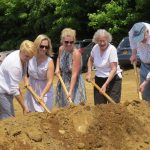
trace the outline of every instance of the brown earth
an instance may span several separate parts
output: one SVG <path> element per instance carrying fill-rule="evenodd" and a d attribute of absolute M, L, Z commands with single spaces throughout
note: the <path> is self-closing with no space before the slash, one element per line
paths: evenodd
<path fill-rule="evenodd" d="M 123 72 L 122 96 L 120 104 L 113 104 L 101 105 L 93 106 L 93 88 L 91 84 L 86 82 L 87 96 L 87 105 L 70 106 L 62 109 L 54 109 L 51 114 L 45 113 L 31 113 L 23 116 L 19 105 L 15 100 L 15 105 L 16 117 L 0 121 L 0 150 L 81 150 L 146 150 L 150 150 L 150 103 L 143 101 L 138 100 L 138 97 L 136 87 L 136 83 L 133 69 L 129 69 Z M 54 84 L 56 87 L 56 78 Z M 23 92 L 26 90 L 22 88 Z"/>

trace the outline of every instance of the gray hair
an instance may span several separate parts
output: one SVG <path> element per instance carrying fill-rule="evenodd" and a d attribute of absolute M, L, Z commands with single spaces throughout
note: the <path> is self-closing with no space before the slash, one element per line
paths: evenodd
<path fill-rule="evenodd" d="M 110 44 L 111 40 L 112 42 L 112 35 L 104 29 L 98 29 L 95 33 L 92 40 L 94 43 L 98 43 L 97 39 L 98 41 L 98 37 L 105 36 Z"/>

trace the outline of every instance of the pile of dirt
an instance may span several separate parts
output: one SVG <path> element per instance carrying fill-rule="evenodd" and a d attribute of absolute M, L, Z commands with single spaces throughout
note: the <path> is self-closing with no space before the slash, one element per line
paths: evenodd
<path fill-rule="evenodd" d="M 23 117 L 19 117 L 7 119 L 0 122 L 0 149 L 3 150 L 68 150 L 77 150 L 81 149 L 88 150 L 128 150 L 126 149 L 135 150 L 145 150 L 150 149 L 150 103 L 143 101 L 134 100 L 131 102 L 127 102 L 123 104 L 112 104 L 92 106 L 85 106 L 81 105 L 75 106 L 71 106 L 67 108 L 56 110 L 49 114 L 47 113 L 31 113 Z"/>

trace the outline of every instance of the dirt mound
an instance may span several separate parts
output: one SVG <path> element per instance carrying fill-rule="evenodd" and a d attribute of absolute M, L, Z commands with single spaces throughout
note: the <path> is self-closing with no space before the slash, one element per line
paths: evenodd
<path fill-rule="evenodd" d="M 3 150 L 62 150 L 76 150 L 80 149 L 91 150 L 125 150 L 129 149 L 131 150 L 150 149 L 150 103 L 142 101 L 138 101 L 134 100 L 134 101 L 123 104 L 112 104 L 92 106 L 71 106 L 67 108 L 63 109 L 55 110 L 50 114 L 44 113 L 31 113 L 23 117 L 11 118 L 0 122 L 0 149 Z"/>

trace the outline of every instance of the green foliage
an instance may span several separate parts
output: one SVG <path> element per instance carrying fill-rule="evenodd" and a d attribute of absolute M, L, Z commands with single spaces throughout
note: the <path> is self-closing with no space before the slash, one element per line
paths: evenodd
<path fill-rule="evenodd" d="M 15 0 L 11 1 L 7 0 L 0 0 L 1 5 L 0 9 L 1 17 L 0 15 L 1 26 L 0 30 L 2 34 L 0 35 L 0 39 L 3 43 L 0 47 L 0 49 L 15 49 L 18 47 L 22 40 L 27 39 L 34 40 L 35 36 L 42 33 L 47 33 L 54 19 L 52 16 L 54 10 L 53 5 L 49 2 L 51 1 L 41 0 L 43 1 L 36 0 L 32 0 L 28 1 L 24 0 Z M 13 42 L 10 42 L 10 38 L 11 40 Z"/>
<path fill-rule="evenodd" d="M 138 19 L 138 15 L 137 13 L 133 13 L 133 9 L 131 8 L 129 8 L 129 4 L 127 0 L 123 0 L 125 1 L 110 1 L 112 2 L 105 4 L 107 5 L 103 5 L 103 11 L 97 10 L 97 12 L 95 13 L 89 14 L 88 13 L 90 22 L 89 21 L 89 26 L 93 27 L 95 29 L 103 28 L 107 30 L 115 36 L 116 40 L 120 41 L 120 33 L 125 34 L 127 35 L 128 31 L 128 26 L 131 22 L 132 23 Z M 117 37 L 118 35 L 118 39 Z"/>
<path fill-rule="evenodd" d="M 136 12 L 137 10 L 140 14 L 140 21 L 142 21 L 149 22 L 150 18 L 149 15 L 150 17 L 150 0 L 136 0 L 137 5 L 136 6 Z"/>
<path fill-rule="evenodd" d="M 10 0 L 0 0 L 0 36 L 1 45 L 0 46 L 0 50 L 18 49 L 20 43 L 25 39 L 34 40 L 38 34 L 47 34 L 51 38 L 53 43 L 59 43 L 60 39 L 60 33 L 63 28 L 68 27 L 74 28 L 77 32 L 77 39 L 92 38 L 95 31 L 100 28 L 104 28 L 112 33 L 115 40 L 119 41 L 123 36 L 127 35 L 128 31 L 133 24 L 138 21 L 149 21 L 150 9 L 149 0 L 141 1 L 143 0 L 80 0 Z"/>

